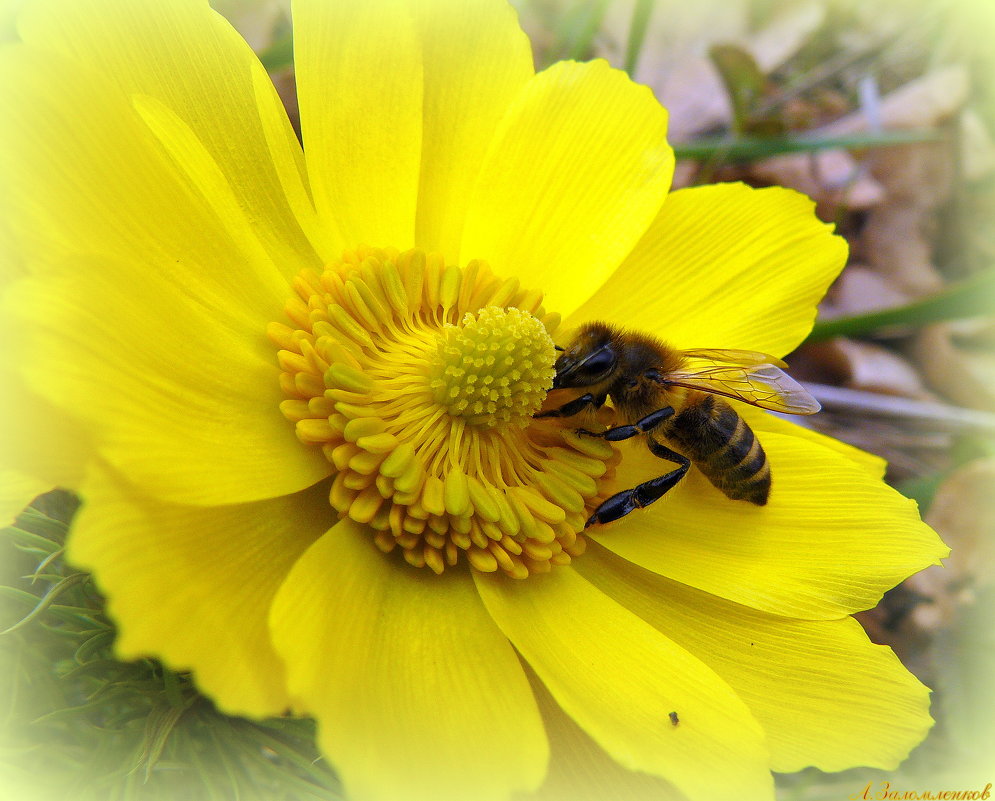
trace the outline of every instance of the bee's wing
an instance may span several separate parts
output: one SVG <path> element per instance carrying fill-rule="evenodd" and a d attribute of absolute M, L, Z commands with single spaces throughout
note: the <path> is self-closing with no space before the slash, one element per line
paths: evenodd
<path fill-rule="evenodd" d="M 765 365 L 772 365 L 779 368 L 787 368 L 786 363 L 778 358 L 766 353 L 748 350 L 726 349 L 690 349 L 681 351 L 682 355 L 690 359 L 701 360 L 720 364 L 744 366 Z"/>
<path fill-rule="evenodd" d="M 736 399 L 764 409 L 793 414 L 813 414 L 822 408 L 815 398 L 771 361 L 774 357 L 748 351 L 695 350 L 683 352 L 687 357 L 704 362 L 702 366 L 673 372 L 660 377 L 661 383 L 685 387 Z M 764 361 L 755 361 L 762 356 Z"/>

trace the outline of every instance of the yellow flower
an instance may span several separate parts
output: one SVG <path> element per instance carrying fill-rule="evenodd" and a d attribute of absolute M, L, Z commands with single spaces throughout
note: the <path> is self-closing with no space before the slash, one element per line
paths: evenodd
<path fill-rule="evenodd" d="M 693 799 L 770 798 L 771 771 L 897 764 L 929 729 L 927 691 L 847 616 L 946 551 L 908 502 L 882 484 L 876 459 L 744 407 L 770 458 L 774 487 L 767 507 L 728 500 L 694 470 L 665 498 L 611 526 L 582 529 L 599 500 L 663 471 L 650 452 L 575 435 L 571 420 L 532 417 L 552 380 L 553 343 L 578 324 L 599 318 L 655 333 L 678 347 L 746 348 L 784 355 L 806 335 L 817 301 L 844 261 L 845 245 L 814 217 L 810 201 L 785 190 L 723 185 L 667 193 L 673 165 L 664 112 L 648 92 L 602 62 L 558 64 L 537 74 L 511 9 L 497 0 L 296 2 L 293 13 L 303 152 L 261 65 L 230 27 L 200 0 L 30 0 L 19 22 L 22 42 L 2 50 L 0 158 L 9 282 L 4 306 L 9 454 L 23 494 L 52 482 L 72 485 L 85 500 L 68 544 L 71 559 L 93 571 L 119 627 L 120 656 L 152 655 L 186 670 L 225 712 L 264 717 L 290 709 L 317 717 L 322 748 L 354 799 L 500 799 L 539 792 L 553 798 L 677 793 Z"/>

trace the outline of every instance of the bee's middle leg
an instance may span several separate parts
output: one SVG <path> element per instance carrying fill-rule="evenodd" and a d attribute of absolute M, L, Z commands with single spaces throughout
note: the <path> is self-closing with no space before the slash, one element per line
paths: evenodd
<path fill-rule="evenodd" d="M 660 498 L 676 485 L 688 471 L 691 463 L 688 458 L 655 441 L 651 438 L 647 438 L 647 443 L 652 453 L 658 457 L 679 464 L 677 468 L 663 475 L 640 484 L 635 487 L 615 494 L 600 504 L 585 524 L 585 528 L 597 524 L 603 524 L 615 521 L 635 510 L 646 507 Z"/>
<path fill-rule="evenodd" d="M 657 427 L 662 422 L 672 416 L 675 412 L 673 407 L 668 406 L 650 413 L 632 424 L 623 425 L 610 428 L 602 432 L 594 432 L 584 429 L 577 429 L 578 433 L 605 439 L 612 442 L 625 440 L 650 431 Z"/>

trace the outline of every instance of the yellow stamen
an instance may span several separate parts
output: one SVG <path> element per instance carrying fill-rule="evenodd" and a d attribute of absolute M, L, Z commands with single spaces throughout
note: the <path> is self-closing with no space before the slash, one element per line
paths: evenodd
<path fill-rule="evenodd" d="M 477 571 L 502 571 L 518 579 L 568 561 L 585 550 L 581 531 L 587 516 L 602 499 L 617 457 L 610 443 L 578 435 L 559 418 L 533 419 L 552 384 L 555 353 L 551 336 L 559 318 L 543 311 L 540 294 L 520 289 L 517 281 L 495 279 L 484 262 L 472 261 L 463 269 L 448 264 L 437 254 L 361 248 L 318 273 L 307 269 L 298 276 L 286 312 L 294 327 L 273 323 L 267 333 L 279 349 L 280 384 L 287 398 L 279 407 L 306 446 L 319 447 L 336 470 L 328 498 L 339 515 L 371 526 L 375 545 L 386 553 L 399 548 L 406 563 L 440 573 L 459 562 L 460 553 Z"/>

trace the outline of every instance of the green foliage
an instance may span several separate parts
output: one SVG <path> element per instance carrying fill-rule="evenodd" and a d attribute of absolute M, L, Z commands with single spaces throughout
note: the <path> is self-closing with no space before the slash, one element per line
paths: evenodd
<path fill-rule="evenodd" d="M 655 0 L 636 0 L 633 12 L 626 49 L 625 70 L 631 74 L 635 71 L 645 39 Z"/>
<path fill-rule="evenodd" d="M 0 753 L 0 788 L 17 791 L 19 801 L 44 801 L 71 798 L 81 801 L 237 800 L 297 801 L 341 798 L 335 778 L 317 755 L 312 721 L 286 718 L 258 722 L 225 716 L 197 692 L 189 674 L 176 673 L 149 659 L 127 664 L 113 658 L 114 627 L 103 612 L 103 600 L 88 576 L 65 564 L 62 555 L 67 530 L 77 503 L 68 493 L 50 493 L 24 512 L 14 525 L 0 531 L 0 626 L 6 627 L 0 645 Z"/>
<path fill-rule="evenodd" d="M 716 44 L 709 49 L 709 57 L 721 77 L 732 108 L 733 115 L 732 124 L 733 133 L 737 138 L 749 132 L 764 133 L 766 125 L 775 124 L 773 133 L 781 133 L 781 126 L 776 118 L 756 114 L 756 109 L 763 95 L 766 79 L 750 53 L 745 49 L 733 44 Z"/>
<path fill-rule="evenodd" d="M 261 62 L 268 72 L 274 73 L 292 66 L 294 62 L 293 40 L 292 31 L 288 30 L 273 41 L 266 49 L 258 54 Z"/>
<path fill-rule="evenodd" d="M 556 17 L 553 27 L 555 39 L 552 50 L 556 55 L 556 60 L 563 59 L 585 60 L 591 58 L 594 40 L 600 29 L 608 4 L 608 0 L 588 0 L 584 2 L 572 4 Z"/>
<path fill-rule="evenodd" d="M 705 137 L 674 145 L 674 151 L 677 159 L 710 159 L 725 163 L 747 162 L 788 153 L 813 152 L 831 149 L 863 150 L 873 148 L 934 141 L 940 138 L 937 132 L 929 130 L 911 130 L 856 134 L 841 136 L 814 136 L 803 133 L 788 135 L 764 135 L 733 137 L 725 135 Z"/>
<path fill-rule="evenodd" d="M 890 327 L 918 326 L 946 320 L 953 320 L 990 314 L 995 307 L 995 269 L 988 269 L 950 286 L 935 295 L 900 307 L 858 315 L 817 322 L 807 341 L 819 341 L 838 336 L 861 336 L 879 332 Z"/>

